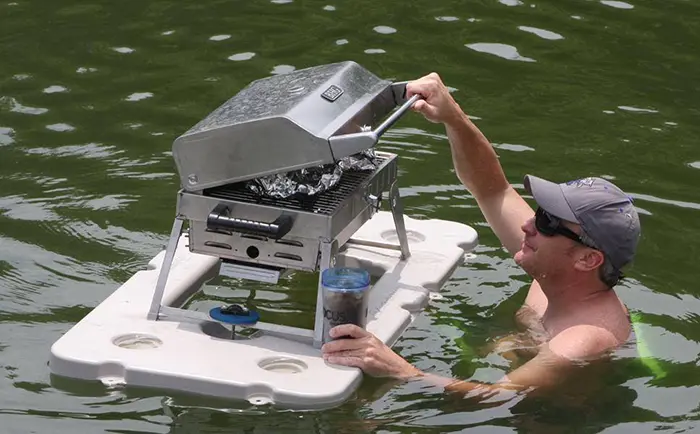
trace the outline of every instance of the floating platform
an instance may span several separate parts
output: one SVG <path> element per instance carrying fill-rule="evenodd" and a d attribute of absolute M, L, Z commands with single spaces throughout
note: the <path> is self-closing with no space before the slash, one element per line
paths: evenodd
<path fill-rule="evenodd" d="M 280 407 L 311 409 L 331 407 L 343 403 L 361 383 L 363 373 L 358 369 L 331 365 L 324 361 L 318 348 L 305 340 L 281 337 L 272 332 L 261 330 L 232 339 L 230 331 L 214 320 L 197 322 L 147 318 L 164 256 L 163 250 L 148 263 L 147 269 L 136 273 L 51 346 L 50 371 L 56 375 L 87 380 L 97 380 L 109 385 L 130 385 L 173 390 L 226 398 L 245 400 L 257 405 L 273 404 Z M 477 243 L 477 233 L 471 226 L 448 221 L 404 218 L 412 256 L 401 261 L 401 251 L 371 244 L 399 243 L 391 212 L 378 212 L 359 229 L 337 254 L 335 266 L 365 267 L 376 280 L 370 291 L 367 329 L 388 345 L 393 345 L 413 320 L 427 305 L 430 293 L 438 291 Z M 219 273 L 221 261 L 216 257 L 191 253 L 187 246 L 187 235 L 182 235 L 174 256 L 162 302 L 164 306 L 179 307 L 200 290 L 203 284 Z"/>

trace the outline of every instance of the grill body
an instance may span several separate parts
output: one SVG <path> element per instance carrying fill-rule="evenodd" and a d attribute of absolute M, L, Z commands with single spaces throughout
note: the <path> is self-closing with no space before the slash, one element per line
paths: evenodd
<path fill-rule="evenodd" d="M 379 205 L 383 192 L 387 191 L 396 180 L 397 172 L 397 155 L 377 151 L 378 168 L 372 172 L 346 171 L 333 189 L 315 196 L 280 199 L 261 197 L 246 188 L 242 182 L 207 189 L 197 193 L 179 191 L 178 209 L 181 216 L 188 220 L 191 251 L 215 256 L 229 260 L 254 264 L 311 271 L 318 270 L 321 242 L 336 241 L 340 247 L 370 218 Z M 221 206 L 228 208 L 227 216 L 247 222 L 270 223 L 285 215 L 292 220 L 291 227 L 287 233 L 280 237 L 253 229 L 241 230 L 225 228 L 210 224 L 212 211 Z"/>

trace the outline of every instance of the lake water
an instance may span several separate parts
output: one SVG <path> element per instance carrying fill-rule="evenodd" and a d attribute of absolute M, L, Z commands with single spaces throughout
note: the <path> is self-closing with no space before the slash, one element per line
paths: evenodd
<path fill-rule="evenodd" d="M 700 123 L 700 53 L 698 48 L 700 4 L 688 1 L 453 0 L 376 1 L 354 0 L 146 1 L 6 0 L 0 6 L 0 366 L 0 425 L 4 433 L 173 433 L 354 432 L 409 433 L 697 432 L 700 428 L 700 293 L 697 261 L 700 254 Z M 586 176 L 607 176 L 632 195 L 641 214 L 643 235 L 638 256 L 618 292 L 630 308 L 644 316 L 646 336 L 668 375 L 653 379 L 631 359 L 617 358 L 602 374 L 582 373 L 579 383 L 550 394 L 479 407 L 418 386 L 366 379 L 354 398 L 332 410 L 298 413 L 156 391 L 108 389 L 101 385 L 51 378 L 47 365 L 50 345 L 165 246 L 174 214 L 178 183 L 170 150 L 174 139 L 255 78 L 341 60 L 354 60 L 386 79 L 409 80 L 436 70 L 455 91 L 454 96 L 495 145 L 510 181 L 520 190 L 526 172 L 559 181 Z M 509 368 L 505 359 L 463 353 L 463 344 L 478 347 L 513 329 L 513 313 L 524 297 L 528 279 L 499 246 L 472 199 L 455 178 L 444 129 L 411 113 L 384 137 L 379 148 L 400 154 L 401 191 L 408 216 L 462 221 L 478 229 L 481 242 L 473 258 L 456 272 L 443 291 L 394 348 L 417 366 L 452 376 L 487 381 L 496 379 Z M 314 279 L 297 275 L 284 287 L 256 291 L 256 303 L 289 323 L 312 312 Z M 197 309 L 223 301 L 245 301 L 250 285 L 213 281 L 190 306 Z"/>

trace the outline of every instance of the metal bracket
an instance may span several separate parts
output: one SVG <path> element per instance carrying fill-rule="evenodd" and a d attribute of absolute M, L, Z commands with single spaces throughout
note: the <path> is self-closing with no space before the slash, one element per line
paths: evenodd
<path fill-rule="evenodd" d="M 401 200 L 397 181 L 394 181 L 390 189 L 389 196 L 389 202 L 401 250 L 401 259 L 406 260 L 411 256 L 408 241 L 404 220 L 403 207 Z"/>
<path fill-rule="evenodd" d="M 319 277 L 318 282 L 313 337 L 313 344 L 314 348 L 319 348 L 322 346 L 323 334 L 323 292 L 322 277 L 323 271 L 335 265 L 335 258 L 338 248 L 338 244 L 336 240 L 331 240 L 323 239 L 320 244 L 321 258 L 319 266 Z"/>
<path fill-rule="evenodd" d="M 162 305 L 163 299 L 168 278 L 179 239 L 181 235 L 184 221 L 178 216 L 174 222 L 159 274 L 154 294 L 147 318 L 153 320 L 177 321 L 195 323 L 210 322 L 227 324 L 216 320 L 204 313 Z M 245 327 L 261 330 L 268 334 L 308 343 L 315 342 L 315 331 L 258 321 L 249 325 L 238 325 Z M 323 256 L 322 264 L 330 264 L 330 256 Z M 322 320 L 320 323 L 322 328 Z"/>
<path fill-rule="evenodd" d="M 168 277 L 178 243 L 182 230 L 184 221 L 179 216 L 175 218 L 171 232 L 170 238 L 166 249 L 165 254 L 156 285 L 154 294 L 147 318 L 150 320 L 157 320 L 161 309 L 163 298 Z"/>

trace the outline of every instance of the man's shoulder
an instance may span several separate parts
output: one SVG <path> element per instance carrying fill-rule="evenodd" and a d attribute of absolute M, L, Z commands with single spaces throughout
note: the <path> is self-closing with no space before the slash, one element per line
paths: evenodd
<path fill-rule="evenodd" d="M 620 342 L 613 331 L 603 326 L 590 324 L 577 324 L 569 327 L 561 331 L 549 341 L 548 346 L 553 353 L 570 360 L 580 360 L 598 356 L 618 346 Z"/>

